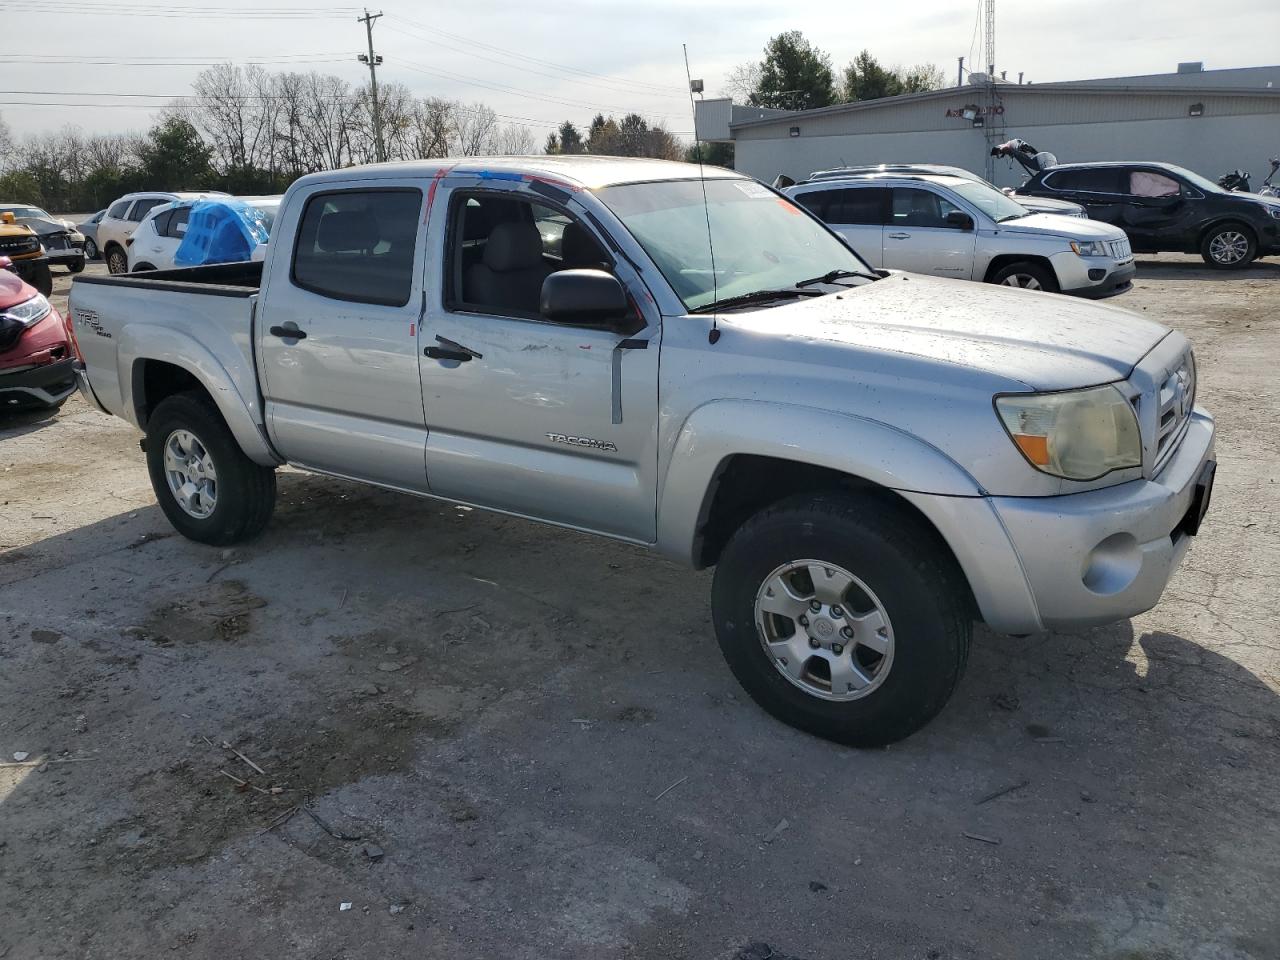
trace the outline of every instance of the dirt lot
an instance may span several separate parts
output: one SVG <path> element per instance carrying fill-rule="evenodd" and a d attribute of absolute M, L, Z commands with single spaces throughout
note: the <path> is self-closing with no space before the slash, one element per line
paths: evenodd
<path fill-rule="evenodd" d="M 154 504 L 134 432 L 73 398 L 56 417 L 0 420 L 0 755 L 75 761 L 0 769 L 0 958 L 238 957 L 591 958 L 1081 958 L 1280 958 L 1280 433 L 1280 263 L 1225 277 L 1181 256 L 1147 259 L 1123 305 L 1182 329 L 1198 344 L 1203 400 L 1220 418 L 1218 490 L 1205 530 L 1155 612 L 1087 634 L 1006 638 L 979 631 L 966 677 L 944 715 L 908 742 L 874 753 L 839 748 L 778 725 L 740 694 L 710 635 L 708 581 L 637 550 L 512 520 L 285 471 L 275 523 L 260 541 L 227 553 L 175 537 Z"/>

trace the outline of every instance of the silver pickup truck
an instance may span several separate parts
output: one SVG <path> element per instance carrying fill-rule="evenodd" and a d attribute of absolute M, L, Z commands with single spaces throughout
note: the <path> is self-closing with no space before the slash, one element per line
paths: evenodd
<path fill-rule="evenodd" d="M 758 702 L 783 721 L 850 745 L 886 744 L 916 731 L 942 709 L 963 671 L 975 618 L 1010 635 L 1081 627 L 1131 616 L 1155 605 L 1207 510 L 1214 471 L 1214 420 L 1195 405 L 1195 360 L 1184 336 L 1120 309 L 1038 293 L 872 269 L 814 216 L 771 189 L 727 170 L 642 160 L 552 157 L 392 163 L 305 176 L 284 196 L 266 262 L 75 280 L 70 299 L 85 398 L 140 428 L 158 502 L 179 532 L 202 543 L 227 544 L 255 536 L 269 523 L 280 464 L 482 507 L 645 545 L 694 568 L 716 567 L 711 601 L 717 637 L 733 673 Z"/>

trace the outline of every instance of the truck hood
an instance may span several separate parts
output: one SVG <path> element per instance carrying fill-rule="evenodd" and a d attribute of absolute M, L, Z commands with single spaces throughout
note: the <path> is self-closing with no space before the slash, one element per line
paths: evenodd
<path fill-rule="evenodd" d="M 986 284 L 894 272 L 883 280 L 829 295 L 767 309 L 728 314 L 725 322 L 757 333 L 820 344 L 916 357 L 940 364 L 968 367 L 1039 390 L 1071 389 L 1120 380 L 1169 332 L 1165 327 L 1118 308 L 1056 294 L 1034 292 Z"/>
<path fill-rule="evenodd" d="M 18 218 L 17 222 L 21 223 L 30 227 L 40 236 L 48 236 L 59 233 L 75 233 L 79 232 L 77 227 L 72 221 L 66 220 L 39 218 Z"/>
<path fill-rule="evenodd" d="M 1002 222 L 997 225 L 996 229 L 1017 234 L 1032 235 L 1048 235 L 1064 237 L 1077 240 L 1104 240 L 1108 241 L 1124 239 L 1126 235 L 1120 228 L 1100 221 L 1045 213 L 1033 213 L 1032 215 Z"/>

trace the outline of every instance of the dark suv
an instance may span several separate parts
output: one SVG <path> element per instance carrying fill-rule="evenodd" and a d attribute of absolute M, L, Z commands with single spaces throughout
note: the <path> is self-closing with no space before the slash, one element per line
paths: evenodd
<path fill-rule="evenodd" d="M 1198 252 L 1210 266 L 1224 269 L 1244 267 L 1258 257 L 1280 253 L 1280 199 L 1228 192 L 1209 180 L 1183 168 L 1161 162 L 1059 164 L 1035 175 L 1014 194 L 1067 200 L 1084 205 L 1090 217 L 1123 228 L 1136 252 Z"/>

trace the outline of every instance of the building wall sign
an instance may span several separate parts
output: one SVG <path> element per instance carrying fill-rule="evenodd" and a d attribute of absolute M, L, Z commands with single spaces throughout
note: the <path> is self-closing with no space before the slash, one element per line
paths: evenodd
<path fill-rule="evenodd" d="M 991 115 L 996 116 L 1003 115 L 1005 111 L 1004 105 L 997 105 L 990 107 L 985 107 L 974 105 L 967 105 L 962 107 L 948 109 L 944 115 L 948 118 L 956 118 L 971 119 Z"/>

